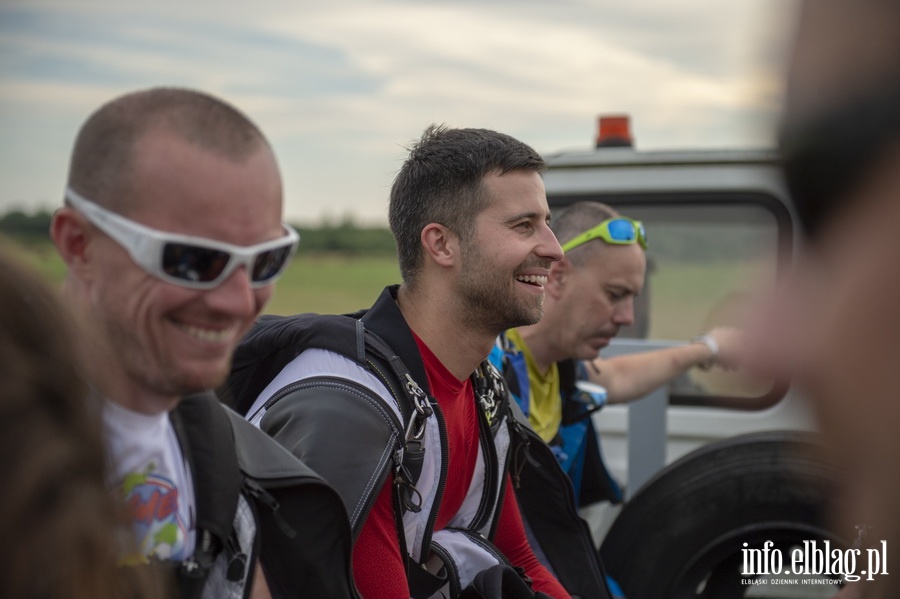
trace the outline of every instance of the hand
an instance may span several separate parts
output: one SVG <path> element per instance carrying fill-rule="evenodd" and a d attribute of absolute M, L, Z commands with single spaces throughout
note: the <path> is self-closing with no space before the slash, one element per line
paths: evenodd
<path fill-rule="evenodd" d="M 735 327 L 716 327 L 705 334 L 714 340 L 719 349 L 719 353 L 715 363 L 718 366 L 728 370 L 736 369 L 742 365 L 746 356 L 747 347 L 748 341 L 746 332 L 739 328 Z"/>

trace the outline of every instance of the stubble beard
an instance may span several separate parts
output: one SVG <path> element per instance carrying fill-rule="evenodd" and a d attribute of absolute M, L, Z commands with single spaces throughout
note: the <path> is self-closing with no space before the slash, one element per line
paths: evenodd
<path fill-rule="evenodd" d="M 130 386 L 141 393 L 162 397 L 180 398 L 190 394 L 216 388 L 224 382 L 228 374 L 228 366 L 207 374 L 200 375 L 185 371 L 167 355 L 160 355 L 151 348 L 146 348 L 139 337 L 134 333 L 132 328 L 123 325 L 114 319 L 104 318 L 103 323 L 111 352 L 109 363 L 123 371 Z M 99 370 L 101 377 L 105 368 Z"/>
<path fill-rule="evenodd" d="M 530 297 L 522 297 L 515 288 L 516 283 L 513 273 L 496 273 L 480 255 L 470 251 L 465 256 L 463 273 L 459 288 L 462 301 L 463 326 L 495 336 L 508 329 L 537 323 L 543 315 L 543 294 Z M 522 265 L 519 270 L 527 265 Z"/>

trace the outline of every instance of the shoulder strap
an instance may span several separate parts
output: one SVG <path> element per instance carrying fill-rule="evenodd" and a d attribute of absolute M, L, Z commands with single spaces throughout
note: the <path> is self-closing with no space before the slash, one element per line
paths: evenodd
<path fill-rule="evenodd" d="M 521 513 L 559 581 L 574 596 L 604 599 L 611 597 L 606 581 L 606 574 L 586 522 L 578 515 L 572 483 L 549 448 L 530 427 L 526 417 L 514 402 L 510 402 L 510 421 L 513 458 L 512 471 L 513 485 Z"/>
<path fill-rule="evenodd" d="M 421 472 L 424 459 L 424 426 L 432 412 L 426 394 L 411 374 L 405 363 L 389 344 L 367 327 L 361 317 L 366 313 L 360 312 L 353 315 L 323 315 L 310 313 L 291 316 L 266 315 L 260 318 L 238 347 L 233 360 L 231 373 L 221 393 L 238 413 L 245 414 L 263 389 L 294 358 L 307 349 L 314 348 L 328 350 L 344 356 L 370 371 L 385 385 L 396 400 L 402 416 L 403 430 L 398 431 L 402 444 L 402 451 L 397 460 L 395 479 L 403 493 L 401 495 L 405 509 L 418 510 L 415 486 Z"/>
<path fill-rule="evenodd" d="M 352 536 L 346 511 L 338 493 L 318 475 L 269 436 L 226 408 L 225 412 L 237 443 L 237 459 L 246 481 L 245 488 L 256 504 L 262 542 L 261 553 L 270 589 L 275 597 L 295 597 L 301 588 L 305 596 L 341 599 L 358 599 L 353 580 L 351 565 Z"/>
<path fill-rule="evenodd" d="M 476 400 L 484 413 L 492 430 L 496 429 L 503 417 L 507 415 L 510 396 L 510 391 L 501 373 L 491 361 L 486 359 L 477 368 L 472 378 Z"/>
<path fill-rule="evenodd" d="M 203 393 L 184 397 L 172 414 L 173 424 L 191 467 L 196 508 L 197 528 L 209 531 L 223 544 L 231 532 L 241 486 L 241 475 L 237 460 L 235 444 L 228 417 L 213 393 Z"/>
<path fill-rule="evenodd" d="M 294 358 L 307 349 L 313 348 L 327 350 L 343 355 L 371 371 L 381 380 L 398 401 L 405 423 L 414 409 L 417 384 L 404 363 L 386 342 L 366 327 L 361 319 L 348 315 L 327 315 L 308 313 L 291 316 L 264 315 L 260 318 L 238 347 L 233 358 L 231 373 L 220 394 L 225 402 L 241 414 L 245 414 L 266 385 Z"/>
<path fill-rule="evenodd" d="M 524 353 L 516 347 L 504 332 L 499 336 L 491 354 L 492 362 L 500 371 L 510 392 L 527 417 L 530 411 L 530 382 L 528 377 L 527 366 Z"/>
<path fill-rule="evenodd" d="M 310 348 L 326 349 L 340 353 L 364 365 L 365 357 L 358 346 L 355 319 L 345 316 L 306 313 L 292 316 L 267 315 L 260 317 L 239 345 L 233 357 L 231 373 L 220 394 L 224 401 L 241 414 L 245 414 L 264 387 L 292 360 L 304 350 Z"/>
<path fill-rule="evenodd" d="M 227 415 L 213 394 L 207 392 L 184 397 L 170 415 L 184 454 L 190 467 L 195 499 L 197 539 L 194 555 L 177 570 L 177 579 L 183 597 L 199 596 L 214 560 L 231 536 L 243 479 L 238 464 L 235 444 Z"/>
<path fill-rule="evenodd" d="M 573 359 L 568 359 L 557 363 L 560 379 L 560 389 L 563 394 L 570 394 L 576 390 L 577 372 L 577 362 Z"/>

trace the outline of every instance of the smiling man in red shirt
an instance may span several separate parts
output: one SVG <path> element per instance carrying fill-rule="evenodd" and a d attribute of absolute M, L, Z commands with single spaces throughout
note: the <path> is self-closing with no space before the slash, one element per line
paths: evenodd
<path fill-rule="evenodd" d="M 389 219 L 397 244 L 403 284 L 387 288 L 361 319 L 361 325 L 384 340 L 409 369 L 411 380 L 428 395 L 421 421 L 407 420 L 378 369 L 325 349 L 304 349 L 266 386 L 246 415 L 306 461 L 343 495 L 357 540 L 353 555 L 355 581 L 364 598 L 452 597 L 495 564 L 507 562 L 524 573 L 536 591 L 561 599 L 571 596 L 535 556 L 527 541 L 509 471 L 514 473 L 516 460 L 524 459 L 514 444 L 524 425 L 514 419 L 511 402 L 498 374 L 485 360 L 498 334 L 507 328 L 537 322 L 542 316 L 544 289 L 551 266 L 563 253 L 549 226 L 550 215 L 541 175 L 545 163 L 532 148 L 506 135 L 485 129 L 451 129 L 433 126 L 427 129 L 396 177 L 391 193 Z M 398 443 L 398 437 L 410 440 L 410 430 L 422 432 L 414 440 L 424 456 L 415 474 L 404 478 L 410 445 Z M 280 341 L 261 324 L 245 343 L 265 349 Z"/>

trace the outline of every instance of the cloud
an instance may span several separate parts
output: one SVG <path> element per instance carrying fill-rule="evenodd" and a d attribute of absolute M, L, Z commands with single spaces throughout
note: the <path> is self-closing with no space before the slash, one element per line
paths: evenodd
<path fill-rule="evenodd" d="M 0 211 L 11 202 L 37 202 L 56 196 L 72 138 L 81 121 L 100 103 L 131 89 L 166 83 L 200 88 L 228 99 L 255 119 L 272 140 L 285 174 L 289 215 L 314 220 L 321 214 L 353 214 L 382 221 L 388 186 L 403 157 L 403 147 L 431 122 L 490 127 L 510 132 L 544 151 L 590 144 L 597 112 L 631 112 L 640 147 L 768 144 L 780 92 L 779 45 L 785 28 L 777 0 L 663 0 L 474 1 L 405 1 L 310 3 L 158 0 L 154 3 L 102 0 L 8 0 L 0 9 L 0 130 L 10 131 L 0 141 L 0 171 L 8 185 L 0 195 Z"/>
<path fill-rule="evenodd" d="M 449 4 L 410 4 L 396 2 L 379 4 L 377 10 L 348 12 L 339 10 L 282 15 L 269 26 L 281 34 L 315 40 L 318 44 L 339 46 L 359 70 L 384 83 L 374 95 L 395 108 L 391 111 L 404 116 L 430 114 L 436 109 L 465 117 L 483 114 L 506 121 L 518 118 L 523 121 L 597 112 L 605 106 L 620 106 L 619 110 L 654 108 L 662 117 L 692 107 L 698 116 L 706 109 L 739 110 L 757 101 L 746 93 L 746 70 L 711 74 L 693 64 L 674 61 L 666 54 L 645 53 L 639 39 L 629 45 L 618 43 L 623 34 L 596 17 L 603 11 L 585 14 L 595 19 L 571 19 L 548 26 L 543 14 L 510 12 L 503 6 L 488 5 L 477 11 Z M 679 31 L 677 35 L 660 36 L 653 44 L 661 49 L 677 45 L 692 32 Z"/>

